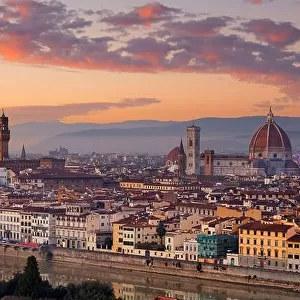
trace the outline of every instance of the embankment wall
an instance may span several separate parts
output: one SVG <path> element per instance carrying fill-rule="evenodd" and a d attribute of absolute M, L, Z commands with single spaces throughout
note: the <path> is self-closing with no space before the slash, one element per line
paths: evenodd
<path fill-rule="evenodd" d="M 170 259 L 154 258 L 150 266 L 146 265 L 149 258 L 139 256 L 117 253 L 113 253 L 109 251 L 87 251 L 59 248 L 53 248 L 51 251 L 53 255 L 52 259 L 54 262 L 79 265 L 110 268 L 161 274 L 175 276 L 189 277 L 196 279 L 219 281 L 233 283 L 274 287 L 298 290 L 300 285 L 300 274 L 291 272 L 268 270 L 256 268 L 250 268 L 229 266 L 219 267 L 208 264 L 201 264 L 201 271 L 197 271 L 197 262 L 179 261 Z M 17 246 L 8 248 L 0 247 L 0 255 L 25 258 L 33 254 L 38 260 L 42 260 L 44 256 L 37 250 L 20 249 Z"/>

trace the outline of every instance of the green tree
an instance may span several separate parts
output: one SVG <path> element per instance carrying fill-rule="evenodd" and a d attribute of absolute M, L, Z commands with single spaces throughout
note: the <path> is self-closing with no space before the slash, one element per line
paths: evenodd
<path fill-rule="evenodd" d="M 156 231 L 156 232 L 160 239 L 160 243 L 162 246 L 163 242 L 162 243 L 163 239 L 163 238 L 166 234 L 166 229 L 163 222 L 161 221 L 160 221 L 157 226 Z"/>
<path fill-rule="evenodd" d="M 67 289 L 69 293 L 65 298 L 66 299 L 81 300 L 114 300 L 116 299 L 113 288 L 110 285 L 96 281 L 87 281 L 77 285 L 71 284 L 67 285 Z"/>
<path fill-rule="evenodd" d="M 27 260 L 27 263 L 25 267 L 23 272 L 20 277 L 15 291 L 15 295 L 18 296 L 31 297 L 31 299 L 38 299 L 40 291 L 43 287 L 43 282 L 41 278 L 36 258 L 34 256 L 30 256 Z"/>

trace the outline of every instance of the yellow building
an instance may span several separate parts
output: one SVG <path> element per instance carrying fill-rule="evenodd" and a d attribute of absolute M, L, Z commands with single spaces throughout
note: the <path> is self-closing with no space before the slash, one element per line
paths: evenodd
<path fill-rule="evenodd" d="M 112 250 L 116 252 L 121 252 L 131 254 L 135 248 L 137 244 L 142 243 L 158 243 L 159 239 L 156 234 L 156 227 L 151 221 L 146 218 L 138 218 L 133 216 L 119 221 L 113 224 L 113 245 Z"/>
<path fill-rule="evenodd" d="M 287 240 L 287 256 L 288 254 L 287 269 L 289 271 L 300 272 L 300 234 L 295 234 Z"/>
<path fill-rule="evenodd" d="M 264 223 L 257 221 L 240 226 L 239 231 L 239 264 L 242 266 L 253 267 L 257 266 L 269 269 L 286 270 L 287 264 L 287 241 L 295 232 L 294 226 L 281 224 L 268 223 Z"/>

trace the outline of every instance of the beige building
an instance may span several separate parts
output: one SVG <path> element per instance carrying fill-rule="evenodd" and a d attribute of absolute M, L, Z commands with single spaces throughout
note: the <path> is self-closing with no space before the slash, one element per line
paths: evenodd
<path fill-rule="evenodd" d="M 179 251 L 183 251 L 183 247 L 184 243 L 185 240 L 195 238 L 195 234 L 190 232 L 176 231 L 174 232 L 167 232 L 164 238 L 166 251 L 171 252 Z"/>
<path fill-rule="evenodd" d="M 20 241 L 21 237 L 21 225 L 20 227 L 21 221 L 21 214 L 22 207 L 18 207 L 10 206 L 12 207 L 2 208 L 0 210 L 0 239 L 5 240 Z"/>
<path fill-rule="evenodd" d="M 75 203 L 71 205 L 67 205 L 65 215 L 61 215 L 57 217 L 56 222 L 56 230 L 57 244 L 65 248 L 86 249 L 86 244 L 87 222 L 87 217 L 90 213 L 90 208 L 88 204 L 82 203 Z"/>

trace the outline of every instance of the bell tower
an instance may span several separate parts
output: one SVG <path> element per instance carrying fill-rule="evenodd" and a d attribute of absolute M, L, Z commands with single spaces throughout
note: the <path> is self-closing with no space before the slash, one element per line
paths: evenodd
<path fill-rule="evenodd" d="M 8 148 L 10 139 L 10 135 L 9 122 L 8 117 L 6 117 L 4 112 L 4 110 L 0 119 L 0 127 L 1 125 L 0 134 L 0 161 L 3 161 L 9 159 L 9 152 Z"/>
<path fill-rule="evenodd" d="M 186 134 L 187 140 L 187 174 L 190 175 L 199 175 L 200 173 L 200 127 L 196 126 L 193 122 L 193 125 L 188 127 L 187 128 Z"/>

